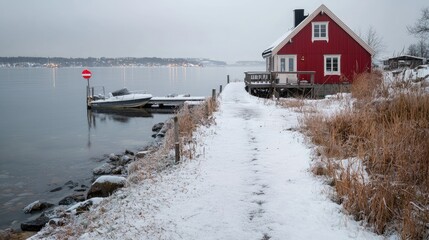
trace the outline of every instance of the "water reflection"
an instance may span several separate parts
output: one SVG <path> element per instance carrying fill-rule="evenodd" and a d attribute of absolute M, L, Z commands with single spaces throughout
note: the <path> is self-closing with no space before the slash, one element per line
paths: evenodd
<path fill-rule="evenodd" d="M 53 88 L 57 87 L 56 86 L 57 69 L 58 68 L 52 68 L 52 80 Z"/>
<path fill-rule="evenodd" d="M 101 122 L 109 121 L 113 121 L 123 123 L 127 123 L 133 118 L 139 118 L 137 117 L 146 118 L 151 118 L 154 116 L 145 109 L 125 108 L 127 109 L 92 109 L 87 111 L 88 121 L 88 128 L 96 128 L 97 120 Z"/>
<path fill-rule="evenodd" d="M 133 118 L 151 118 L 154 116 L 145 109 L 125 108 L 127 109 L 88 109 L 87 112 L 88 134 L 88 138 L 87 147 L 91 149 L 91 129 L 96 129 L 97 122 L 101 123 L 105 123 L 110 121 L 122 123 L 128 123 Z"/>

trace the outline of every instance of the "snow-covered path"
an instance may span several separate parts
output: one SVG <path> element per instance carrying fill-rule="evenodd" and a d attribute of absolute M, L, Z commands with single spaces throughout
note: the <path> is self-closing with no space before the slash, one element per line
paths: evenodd
<path fill-rule="evenodd" d="M 310 150 L 306 147 L 300 134 L 291 130 L 297 127 L 297 114 L 288 110 L 282 109 L 250 96 L 245 91 L 242 83 L 233 83 L 228 86 L 222 95 L 220 112 L 216 117 L 217 124 L 206 131 L 205 144 L 205 156 L 200 157 L 196 184 L 191 184 L 194 194 L 184 198 L 159 212 L 159 215 L 175 224 L 174 232 L 178 238 L 189 239 L 354 239 L 372 239 L 376 236 L 363 231 L 355 223 L 351 224 L 349 218 L 339 213 L 340 208 L 328 200 L 326 195 L 322 193 L 323 185 L 311 176 L 309 171 L 310 161 Z M 354 224 L 354 228 L 346 227 Z"/>
<path fill-rule="evenodd" d="M 324 191 L 326 187 L 309 172 L 311 154 L 301 135 L 296 131 L 298 114 L 290 110 L 276 107 L 273 103 L 252 97 L 245 92 L 243 83 L 231 83 L 225 89 L 221 96 L 219 112 L 215 114 L 216 124 L 198 131 L 197 138 L 202 144 L 197 146 L 198 158 L 183 163 L 163 174 L 156 179 L 126 189 L 111 201 L 103 206 L 105 213 L 90 224 L 89 231 L 81 238 L 92 239 L 96 238 L 151 239 L 338 239 L 382 239 L 341 213 L 341 207 L 330 201 Z"/>

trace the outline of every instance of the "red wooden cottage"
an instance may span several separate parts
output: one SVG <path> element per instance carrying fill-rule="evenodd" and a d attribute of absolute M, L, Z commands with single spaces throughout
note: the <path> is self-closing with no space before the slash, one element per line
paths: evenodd
<path fill-rule="evenodd" d="M 371 58 L 373 51 L 370 47 L 333 13 L 324 5 L 322 5 L 308 16 L 304 16 L 304 10 L 301 9 L 295 10 L 295 27 L 283 36 L 261 54 L 266 61 L 267 72 L 285 72 L 284 74 L 277 74 L 277 78 L 279 82 L 299 82 L 309 77 L 298 73 L 289 74 L 287 72 L 314 71 L 314 81 L 315 85 L 322 84 L 336 84 L 346 82 L 351 82 L 355 73 L 359 73 L 371 70 Z"/>

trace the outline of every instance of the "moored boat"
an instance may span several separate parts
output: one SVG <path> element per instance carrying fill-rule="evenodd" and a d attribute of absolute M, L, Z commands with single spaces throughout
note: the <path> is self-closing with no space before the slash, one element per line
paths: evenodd
<path fill-rule="evenodd" d="M 88 104 L 90 108 L 135 108 L 142 107 L 152 98 L 152 94 L 140 93 L 133 93 L 129 91 L 125 88 L 110 93 L 107 97 L 99 95 L 93 96 L 92 97 Z"/>

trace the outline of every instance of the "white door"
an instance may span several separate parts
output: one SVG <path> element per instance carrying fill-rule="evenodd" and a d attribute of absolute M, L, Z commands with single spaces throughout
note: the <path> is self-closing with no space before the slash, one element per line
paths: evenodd
<path fill-rule="evenodd" d="M 280 73 L 278 77 L 279 77 L 279 82 L 282 83 L 290 83 L 292 84 L 297 83 L 297 74 L 291 74 L 286 72 L 295 72 L 297 71 L 297 56 L 295 55 L 279 55 L 279 70 L 280 72 L 284 72 L 286 73 Z"/>

